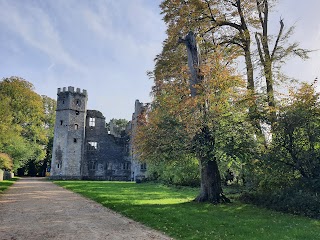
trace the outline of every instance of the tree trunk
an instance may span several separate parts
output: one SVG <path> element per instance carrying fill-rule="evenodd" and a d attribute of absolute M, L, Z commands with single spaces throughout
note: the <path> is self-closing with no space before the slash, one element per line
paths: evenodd
<path fill-rule="evenodd" d="M 197 96 L 197 92 L 195 86 L 195 85 L 200 83 L 202 79 L 200 75 L 200 53 L 199 53 L 195 35 L 191 30 L 184 39 L 180 38 L 178 43 L 183 43 L 186 45 L 187 51 L 188 61 L 188 65 L 190 72 L 191 78 L 190 76 L 189 82 L 189 86 L 192 98 L 193 97 Z"/>
<path fill-rule="evenodd" d="M 269 108 L 270 116 L 270 120 L 272 132 L 274 131 L 274 125 L 276 121 L 275 102 L 273 86 L 272 66 L 272 64 L 271 59 L 267 58 L 266 58 L 267 60 L 264 67 L 266 81 L 267 91 L 267 99 Z"/>
<path fill-rule="evenodd" d="M 215 149 L 215 133 L 209 129 L 208 125 L 204 125 L 200 132 L 194 138 L 194 150 L 199 160 L 200 173 L 201 181 L 201 189 L 199 194 L 194 201 L 199 202 L 208 202 L 216 204 L 219 203 L 225 203 L 230 201 L 223 193 L 221 185 L 221 178 L 220 173 L 217 162 L 214 149 Z"/>
<path fill-rule="evenodd" d="M 283 26 L 283 20 L 280 21 L 280 29 L 275 46 L 271 54 L 269 49 L 268 30 L 268 17 L 269 9 L 268 0 L 256 0 L 260 23 L 262 28 L 262 33 L 256 33 L 256 38 L 260 60 L 263 66 L 266 81 L 267 91 L 267 98 L 269 109 L 269 118 L 271 126 L 271 134 L 274 130 L 274 126 L 276 121 L 275 102 L 273 86 L 274 85 L 273 80 L 272 63 L 273 65 L 273 56 L 277 49 L 279 40 L 282 34 Z"/>
<path fill-rule="evenodd" d="M 201 191 L 199 195 L 194 201 L 201 202 L 208 202 L 215 203 L 230 202 L 230 200 L 223 195 L 221 184 L 220 174 L 216 159 L 212 154 L 214 147 L 214 135 L 213 137 L 206 123 L 207 119 L 207 107 L 204 102 L 202 110 L 203 114 L 204 124 L 202 128 L 200 133 L 194 137 L 195 152 L 199 159 L 200 170 L 201 180 Z M 191 78 L 189 82 L 191 94 L 192 97 L 195 97 L 199 94 L 196 90 L 195 85 L 200 83 L 203 79 L 200 73 L 200 53 L 199 55 L 196 39 L 194 33 L 190 31 L 187 36 L 183 39 L 179 39 L 179 42 L 185 44 L 187 49 L 188 60 L 188 64 L 190 71 Z"/>
<path fill-rule="evenodd" d="M 247 45 L 244 49 L 247 75 L 247 89 L 249 92 L 249 96 L 252 101 L 249 107 L 249 116 L 252 123 L 256 130 L 257 136 L 258 134 L 261 139 L 265 139 L 262 132 L 260 123 L 258 110 L 255 98 L 254 76 L 253 73 L 254 71 L 251 56 L 250 47 L 250 43 L 247 43 Z"/>
<path fill-rule="evenodd" d="M 253 93 L 255 93 L 254 83 L 254 79 L 253 72 L 254 72 L 252 62 L 250 48 L 249 46 L 248 46 L 244 48 L 245 58 L 246 67 L 247 77 L 247 89 L 251 91 Z"/>
<path fill-rule="evenodd" d="M 216 204 L 218 203 L 222 203 L 231 202 L 228 198 L 224 196 L 221 185 L 221 179 L 220 174 L 217 163 L 215 159 L 209 159 L 205 157 L 201 157 L 199 161 L 201 177 L 201 187 L 200 194 L 198 195 L 194 201 L 199 202 L 208 202 Z"/>

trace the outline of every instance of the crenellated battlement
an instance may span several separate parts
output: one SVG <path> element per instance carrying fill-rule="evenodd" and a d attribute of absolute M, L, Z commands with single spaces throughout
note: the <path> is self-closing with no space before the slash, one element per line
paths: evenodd
<path fill-rule="evenodd" d="M 75 89 L 73 86 L 67 86 L 69 87 L 58 88 L 57 90 L 57 94 L 64 93 L 64 92 L 77 93 L 82 94 L 87 96 L 87 90 L 83 89 L 81 93 L 81 89 L 80 88 L 76 88 L 76 92 Z"/>

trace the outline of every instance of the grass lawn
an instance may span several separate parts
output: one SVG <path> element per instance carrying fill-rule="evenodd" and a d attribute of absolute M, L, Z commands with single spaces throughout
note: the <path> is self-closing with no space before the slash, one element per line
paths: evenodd
<path fill-rule="evenodd" d="M 320 239 L 320 221 L 303 217 L 280 213 L 237 202 L 222 205 L 202 204 L 190 202 L 196 195 L 198 190 L 190 188 L 174 188 L 165 186 L 158 184 L 147 183 L 139 184 L 124 182 L 90 181 L 55 181 L 55 183 L 89 198 L 130 218 L 140 222 L 155 229 L 159 230 L 176 239 L 217 239 L 221 240 L 226 239 L 230 240 L 233 239 L 239 240 L 244 239 L 270 239 L 274 240 L 291 239 Z"/>
<path fill-rule="evenodd" d="M 0 181 L 0 193 L 1 193 L 9 187 L 17 180 L 19 179 L 17 178 L 13 178 L 10 180 L 6 180 Z"/>

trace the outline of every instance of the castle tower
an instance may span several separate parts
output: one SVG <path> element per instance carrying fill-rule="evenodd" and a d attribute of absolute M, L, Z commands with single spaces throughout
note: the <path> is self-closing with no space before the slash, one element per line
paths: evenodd
<path fill-rule="evenodd" d="M 75 92 L 74 87 L 69 86 L 67 90 L 64 86 L 62 90 L 58 87 L 57 97 L 58 95 L 57 102 L 56 117 L 54 133 L 50 178 L 55 179 L 82 179 L 82 166 L 84 151 L 85 127 L 87 104 L 87 93 L 85 89 L 81 92 L 78 87 Z"/>

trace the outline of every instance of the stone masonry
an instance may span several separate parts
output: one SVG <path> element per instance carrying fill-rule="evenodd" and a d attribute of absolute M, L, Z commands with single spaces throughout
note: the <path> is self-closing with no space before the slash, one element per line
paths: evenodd
<path fill-rule="evenodd" d="M 57 105 L 52 157 L 50 179 L 84 179 L 107 180 L 133 180 L 137 181 L 145 178 L 146 170 L 146 164 L 140 164 L 133 150 L 132 141 L 136 126 L 138 114 L 140 114 L 144 105 L 137 100 L 135 104 L 135 110 L 132 121 L 128 124 L 125 136 L 113 135 L 106 127 L 105 118 L 102 113 L 96 110 L 87 110 L 87 104 L 88 96 L 86 90 L 81 91 L 78 87 L 75 92 L 74 87 L 63 88 L 63 89 L 58 88 L 57 96 Z"/>
<path fill-rule="evenodd" d="M 62 92 L 60 88 L 58 90 L 56 117 L 54 133 L 53 149 L 52 156 L 51 171 L 50 175 L 54 178 L 63 178 L 82 179 L 82 165 L 84 158 L 85 125 L 87 100 L 87 93 L 84 89 L 82 93 L 78 87 L 75 92 L 73 87 L 67 87 L 69 89 L 63 88 Z"/>

